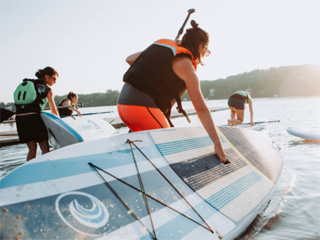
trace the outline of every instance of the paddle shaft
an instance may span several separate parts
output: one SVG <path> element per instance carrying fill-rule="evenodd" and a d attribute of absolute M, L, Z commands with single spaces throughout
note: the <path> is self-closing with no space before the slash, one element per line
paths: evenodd
<path fill-rule="evenodd" d="M 112 113 L 115 111 L 106 111 L 104 112 L 99 112 L 89 113 L 85 113 L 81 114 L 84 116 L 85 115 L 92 115 L 101 114 Z"/>
<path fill-rule="evenodd" d="M 216 112 L 230 109 L 228 108 L 217 108 L 213 109 L 209 109 L 211 113 L 212 112 Z M 177 118 L 182 117 L 185 115 L 179 114 L 173 114 L 169 117 L 172 118 Z M 195 115 L 198 113 L 194 110 L 189 112 L 186 110 L 186 111 L 189 116 L 194 115 Z"/>
<path fill-rule="evenodd" d="M 280 120 L 272 120 L 268 121 L 264 121 L 254 122 L 254 124 L 256 124 L 269 123 L 280 122 Z M 252 123 L 242 123 L 242 125 L 249 125 Z"/>
<path fill-rule="evenodd" d="M 80 106 L 78 107 L 83 107 L 83 103 L 78 103 L 80 104 L 74 104 L 62 106 L 57 106 L 57 109 L 69 108 L 70 107 L 75 107 Z M 50 108 L 46 108 L 43 110 L 50 110 Z"/>
<path fill-rule="evenodd" d="M 103 114 L 112 113 L 115 111 L 104 111 L 106 112 L 101 112 L 87 113 L 82 113 L 82 116 L 90 115 Z M 78 115 L 69 115 L 67 116 L 59 116 L 62 118 L 69 117 L 73 117 Z"/>
<path fill-rule="evenodd" d="M 188 14 L 183 24 L 179 30 L 177 35 L 175 39 L 176 42 L 182 34 L 185 26 L 191 14 L 195 12 L 195 9 L 189 9 L 188 12 Z"/>
<path fill-rule="evenodd" d="M 83 103 L 79 103 L 79 104 L 68 105 L 64 106 L 57 106 L 57 109 L 61 109 L 65 108 L 74 107 L 78 106 L 83 107 Z M 11 123 L 16 121 L 14 120 L 5 120 L 9 118 L 9 117 L 5 119 L 2 119 L 1 117 L 1 123 Z M 15 113 L 15 112 L 5 109 L 7 112 L 11 112 L 11 116 L 10 117 L 14 115 Z M 50 110 L 50 108 L 45 108 L 47 109 L 43 109 L 46 110 Z"/>

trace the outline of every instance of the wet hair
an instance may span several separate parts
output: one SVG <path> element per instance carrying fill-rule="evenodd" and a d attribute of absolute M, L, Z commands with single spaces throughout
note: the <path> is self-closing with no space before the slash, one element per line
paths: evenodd
<path fill-rule="evenodd" d="M 199 64 L 199 62 L 202 66 L 201 58 L 199 50 L 199 45 L 201 45 L 206 46 L 209 42 L 209 34 L 197 26 L 200 26 L 193 20 L 192 19 L 191 24 L 192 28 L 187 29 L 180 43 L 180 46 L 187 48 L 193 55 L 196 62 Z"/>
<path fill-rule="evenodd" d="M 43 79 L 45 75 L 47 75 L 52 76 L 56 74 L 58 77 L 59 75 L 56 70 L 51 67 L 47 66 L 49 67 L 45 67 L 44 69 L 39 69 L 35 74 L 35 76 L 39 79 Z"/>
<path fill-rule="evenodd" d="M 71 100 L 72 97 L 76 97 L 78 95 L 76 94 L 75 93 L 71 91 L 71 92 L 68 93 L 67 98 L 67 99 Z"/>

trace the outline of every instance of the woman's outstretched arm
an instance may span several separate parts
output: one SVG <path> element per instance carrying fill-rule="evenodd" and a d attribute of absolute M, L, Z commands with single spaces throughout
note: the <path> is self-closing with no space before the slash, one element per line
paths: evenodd
<path fill-rule="evenodd" d="M 200 87 L 200 83 L 190 59 L 180 57 L 182 58 L 175 58 L 173 61 L 173 70 L 181 79 L 185 81 L 188 93 L 191 99 L 192 103 L 203 126 L 212 140 L 213 141 L 215 150 L 221 162 L 227 162 L 226 155 L 223 148 L 217 129 L 212 118 L 211 113 L 209 109 L 205 103 Z"/>

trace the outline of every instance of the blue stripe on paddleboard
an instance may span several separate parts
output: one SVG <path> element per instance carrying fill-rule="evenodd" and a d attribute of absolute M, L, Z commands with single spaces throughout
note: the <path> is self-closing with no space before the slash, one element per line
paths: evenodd
<path fill-rule="evenodd" d="M 79 142 L 83 142 L 84 141 L 81 135 L 66 123 L 58 117 L 55 115 L 50 113 L 44 112 L 41 113 L 44 114 L 51 118 L 55 121 L 56 121 L 60 124 L 71 133 L 77 138 Z"/>
<path fill-rule="evenodd" d="M 207 137 L 194 138 L 176 141 L 169 142 L 157 144 L 156 145 L 160 152 L 164 155 L 168 155 L 182 152 L 192 150 L 199 148 L 210 146 L 213 146 L 213 142 L 209 136 L 205 136 Z M 224 139 L 220 137 L 222 143 L 226 142 L 225 141 Z"/>
<path fill-rule="evenodd" d="M 46 181 L 88 173 L 92 172 L 91 168 L 87 163 L 91 162 L 103 169 L 104 169 L 122 166 L 135 163 L 134 162 L 130 148 L 125 150 L 122 150 L 97 154 L 64 159 L 52 160 L 42 162 L 25 164 L 17 168 L 12 172 L 5 176 L 0 182 L 0 188 L 5 188 L 39 182 Z M 150 160 L 162 157 L 154 145 L 143 147 L 143 152 L 147 155 Z M 134 152 L 137 162 L 148 161 L 135 148 Z"/>
<path fill-rule="evenodd" d="M 247 175 L 241 178 L 235 182 L 222 189 L 216 193 L 207 198 L 206 200 L 213 206 L 218 210 L 220 210 L 252 186 L 258 182 L 262 179 L 262 176 L 258 174 L 259 173 L 253 171 Z"/>

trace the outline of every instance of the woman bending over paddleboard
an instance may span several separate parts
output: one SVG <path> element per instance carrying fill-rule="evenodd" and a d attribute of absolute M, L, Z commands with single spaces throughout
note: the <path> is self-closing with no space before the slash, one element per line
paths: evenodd
<path fill-rule="evenodd" d="M 76 106 L 71 106 L 69 105 L 76 105 L 78 102 L 78 96 L 76 93 L 70 92 L 69 92 L 66 99 L 62 100 L 58 106 L 70 106 L 70 107 L 66 108 L 60 108 L 58 109 L 60 116 L 68 116 L 72 115 L 74 111 L 77 112 L 78 116 L 82 116 L 82 115 L 78 109 L 78 107 Z"/>
<path fill-rule="evenodd" d="M 192 28 L 187 30 L 181 41 L 174 41 L 166 39 L 161 39 L 155 42 L 145 50 L 129 56 L 126 60 L 130 67 L 124 75 L 123 80 L 125 83 L 121 91 L 118 101 L 118 112 L 121 119 L 133 132 L 161 128 L 169 128 L 174 126 L 170 120 L 171 109 L 176 102 L 177 104 L 177 110 L 181 113 L 190 121 L 186 113 L 182 108 L 181 97 L 187 90 L 194 107 L 202 124 L 214 143 L 215 150 L 219 158 L 222 162 L 226 162 L 226 155 L 223 148 L 215 125 L 210 112 L 205 103 L 200 87 L 199 79 L 196 74 L 197 65 L 202 63 L 202 58 L 206 57 L 211 53 L 208 49 L 209 41 L 209 35 L 199 27 L 195 21 L 191 21 Z"/>
<path fill-rule="evenodd" d="M 245 104 L 249 104 L 250 118 L 251 126 L 253 126 L 254 125 L 253 120 L 253 114 L 252 99 L 250 95 L 250 92 L 240 90 L 233 93 L 228 100 L 228 105 L 231 111 L 231 119 L 228 120 L 228 125 L 230 125 L 234 126 L 237 124 L 242 124 L 244 118 L 244 114 Z"/>
<path fill-rule="evenodd" d="M 24 79 L 22 83 L 17 88 L 14 93 L 14 100 L 16 108 L 16 125 L 19 137 L 21 143 L 26 143 L 29 150 L 27 157 L 27 161 L 28 161 L 36 157 L 37 147 L 38 142 L 43 155 L 44 154 L 50 151 L 49 148 L 48 135 L 47 130 L 40 115 L 48 100 L 50 106 L 51 112 L 59 117 L 59 114 L 54 101 L 53 93 L 50 87 L 54 85 L 59 74 L 51 67 L 47 67 L 40 70 L 35 74 L 38 79 Z"/>

